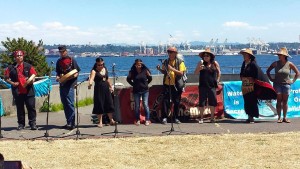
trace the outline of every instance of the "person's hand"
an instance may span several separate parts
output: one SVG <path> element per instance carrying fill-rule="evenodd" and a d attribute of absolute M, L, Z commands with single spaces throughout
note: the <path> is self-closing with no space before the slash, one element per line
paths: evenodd
<path fill-rule="evenodd" d="M 205 69 L 205 67 L 202 63 L 199 68 L 200 71 L 204 69 Z"/>
<path fill-rule="evenodd" d="M 295 83 L 291 80 L 288 80 L 287 83 L 291 85 L 291 84 Z"/>
<path fill-rule="evenodd" d="M 61 77 L 56 77 L 56 82 L 59 82 L 60 78 Z"/>
<path fill-rule="evenodd" d="M 157 70 L 160 70 L 160 65 L 158 65 L 156 66 Z"/>
<path fill-rule="evenodd" d="M 13 82 L 12 85 L 13 87 L 17 87 L 19 84 L 19 82 Z"/>
<path fill-rule="evenodd" d="M 91 89 L 92 85 L 93 84 L 89 84 L 88 87 L 88 89 Z"/>
<path fill-rule="evenodd" d="M 168 65 L 168 70 L 169 70 L 173 71 L 175 69 L 170 65 Z"/>
<path fill-rule="evenodd" d="M 114 91 L 113 87 L 110 86 L 109 88 L 111 93 L 115 92 Z"/>

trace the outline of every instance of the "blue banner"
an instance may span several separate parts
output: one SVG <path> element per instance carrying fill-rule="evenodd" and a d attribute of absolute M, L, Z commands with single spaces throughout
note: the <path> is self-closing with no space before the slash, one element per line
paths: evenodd
<path fill-rule="evenodd" d="M 6 115 L 5 114 L 4 109 L 2 101 L 2 98 L 0 96 L 0 116 Z"/>
<path fill-rule="evenodd" d="M 231 117 L 237 119 L 247 119 L 248 117 L 244 110 L 244 101 L 243 96 L 241 90 L 241 86 L 242 82 L 240 81 L 230 81 L 228 82 L 224 82 L 224 103 L 225 113 Z M 292 83 L 288 102 L 288 110 L 287 117 L 289 118 L 300 117 L 300 80 L 297 80 L 293 85 Z M 278 116 L 277 117 L 276 106 L 276 100 L 271 100 L 273 101 L 263 101 L 259 102 L 259 110 L 260 118 L 265 119 L 272 118 L 276 119 Z"/>

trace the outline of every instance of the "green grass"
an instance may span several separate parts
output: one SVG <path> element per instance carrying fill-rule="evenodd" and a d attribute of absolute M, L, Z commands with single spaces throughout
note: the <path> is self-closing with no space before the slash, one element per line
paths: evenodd
<path fill-rule="evenodd" d="M 82 107 L 87 106 L 93 104 L 93 98 L 88 97 L 90 98 L 86 98 L 82 100 L 79 100 L 78 103 L 78 107 Z M 62 103 L 56 104 L 51 104 L 50 102 L 50 107 L 49 111 L 52 112 L 57 112 L 61 110 L 63 110 L 63 106 Z M 48 110 L 48 105 L 47 100 L 45 100 L 42 107 L 40 108 L 40 112 L 47 112 Z M 75 105 L 76 107 L 76 102 L 74 103 Z"/>

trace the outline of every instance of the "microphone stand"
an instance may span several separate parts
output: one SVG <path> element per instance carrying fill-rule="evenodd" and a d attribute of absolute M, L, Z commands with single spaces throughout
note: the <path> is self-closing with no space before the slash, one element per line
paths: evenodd
<path fill-rule="evenodd" d="M 77 123 L 76 126 L 76 133 L 74 134 L 61 137 L 59 138 L 63 138 L 72 136 L 76 135 L 76 140 L 80 139 L 79 138 L 79 136 L 85 136 L 83 135 L 90 136 L 94 136 L 96 135 L 88 134 L 81 134 L 79 128 L 79 113 L 78 108 L 79 110 L 78 105 L 78 88 L 82 83 L 86 81 L 87 80 L 84 80 L 80 82 L 74 86 L 75 91 L 76 95 L 75 93 L 76 98 L 75 96 L 76 100 L 76 116 L 77 114 L 76 123 Z"/>
<path fill-rule="evenodd" d="M 119 132 L 118 129 L 118 123 L 119 119 L 117 120 L 115 120 L 115 128 L 113 132 L 103 133 L 100 135 L 114 135 L 114 138 L 116 138 L 118 134 L 134 134 L 130 132 Z M 116 82 L 115 84 L 116 79 L 115 68 L 116 64 L 114 62 L 112 66 L 113 81 L 114 91 L 113 89 L 113 94 L 115 98 L 113 99 L 119 99 L 115 96 L 119 96 L 118 95 L 116 91 L 116 84 L 115 86 Z M 114 101 L 114 106 L 116 112 L 116 101 Z M 116 115 L 115 117 L 117 117 Z"/>
<path fill-rule="evenodd" d="M 46 123 L 46 132 L 45 130 L 44 136 L 32 138 L 34 139 L 46 137 L 46 141 L 50 141 L 48 139 L 48 137 L 52 137 L 54 138 L 57 136 L 49 136 L 49 120 L 50 104 L 50 90 L 51 76 L 52 72 L 53 68 L 52 70 L 53 67 L 52 67 L 54 63 L 55 62 L 51 61 L 51 66 L 48 74 L 49 74 L 48 92 L 47 99 L 47 108 Z"/>
<path fill-rule="evenodd" d="M 171 92 L 171 84 L 170 86 L 171 79 L 167 61 L 166 61 L 164 66 L 165 66 L 166 75 L 168 79 L 169 84 L 168 87 L 168 95 L 169 97 L 167 109 L 168 115 L 170 111 L 171 112 L 170 114 L 171 122 L 171 126 L 170 130 L 164 131 L 161 133 L 167 133 L 167 135 L 169 135 L 174 132 L 188 134 L 190 134 L 185 132 L 179 131 L 175 131 L 174 126 L 174 122 L 172 121 L 176 120 L 172 118 L 174 118 L 174 109 L 172 112 L 171 109 L 172 98 L 171 94 L 172 90 Z M 175 84 L 173 85 L 177 93 L 177 91 L 178 91 L 175 85 Z M 163 60 L 161 60 L 161 61 L 163 65 Z"/>

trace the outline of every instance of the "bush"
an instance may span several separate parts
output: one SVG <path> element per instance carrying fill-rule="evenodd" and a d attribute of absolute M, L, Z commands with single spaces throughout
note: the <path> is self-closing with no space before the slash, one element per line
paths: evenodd
<path fill-rule="evenodd" d="M 93 104 L 93 98 L 85 98 L 85 99 L 78 101 L 78 107 L 82 107 L 87 106 Z M 50 102 L 50 107 L 49 111 L 52 112 L 56 112 L 62 110 L 63 110 L 63 106 L 62 103 L 56 104 L 51 104 Z M 48 102 L 47 97 L 46 99 L 43 103 L 42 107 L 40 108 L 40 112 L 47 112 L 48 110 Z M 76 107 L 76 102 L 74 103 L 75 105 Z"/>

